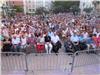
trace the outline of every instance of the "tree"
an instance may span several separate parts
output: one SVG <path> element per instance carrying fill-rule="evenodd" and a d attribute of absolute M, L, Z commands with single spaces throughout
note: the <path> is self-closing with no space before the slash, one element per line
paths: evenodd
<path fill-rule="evenodd" d="M 84 8 L 84 10 L 86 13 L 90 13 L 93 9 L 94 8 Z"/>
<path fill-rule="evenodd" d="M 35 13 L 38 14 L 42 14 L 40 15 L 46 14 L 49 12 L 45 9 L 47 8 L 41 7 L 40 7 L 36 9 Z"/>
<path fill-rule="evenodd" d="M 63 12 L 64 10 L 64 8 L 63 7 L 59 5 L 59 6 L 53 8 L 53 12 L 56 13 Z"/>
<path fill-rule="evenodd" d="M 73 7 L 71 6 L 75 6 L 75 10 L 73 11 L 76 11 L 76 8 L 79 9 L 79 1 L 56 1 L 52 3 L 52 8 L 51 8 L 53 12 L 54 13 L 65 12 L 69 12 L 71 10 L 69 9 Z"/>
<path fill-rule="evenodd" d="M 80 10 L 80 8 L 78 6 L 74 5 L 70 8 L 73 8 L 71 10 L 75 16 Z"/>
<path fill-rule="evenodd" d="M 16 12 L 23 12 L 23 8 L 20 6 L 15 6 L 12 8 L 16 10 Z"/>

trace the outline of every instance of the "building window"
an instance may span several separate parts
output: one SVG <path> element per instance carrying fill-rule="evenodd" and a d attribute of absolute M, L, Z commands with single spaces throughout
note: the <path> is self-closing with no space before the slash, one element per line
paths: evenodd
<path fill-rule="evenodd" d="M 12 3 L 12 6 L 14 6 L 14 0 Z"/>
<path fill-rule="evenodd" d="M 14 5 L 14 1 L 13 0 L 12 5 Z"/>
<path fill-rule="evenodd" d="M 6 2 L 7 7 L 8 6 L 8 2 Z"/>
<path fill-rule="evenodd" d="M 35 11 L 35 9 L 32 10 Z"/>
<path fill-rule="evenodd" d="M 29 9 L 30 12 L 33 10 Z"/>
<path fill-rule="evenodd" d="M 83 3 L 83 6 L 85 6 L 85 3 Z"/>
<path fill-rule="evenodd" d="M 29 9 L 28 8 L 29 12 L 32 12 L 36 10 L 34 9 Z"/>

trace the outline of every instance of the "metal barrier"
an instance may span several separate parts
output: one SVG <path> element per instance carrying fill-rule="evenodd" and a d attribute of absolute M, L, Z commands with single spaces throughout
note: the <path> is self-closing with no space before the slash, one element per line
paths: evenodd
<path fill-rule="evenodd" d="M 19 52 L 2 52 L 1 54 L 0 52 L 1 56 L 1 63 L 2 63 L 1 67 L 2 71 L 25 71 L 26 73 L 26 75 L 27 75 L 27 72 L 31 71 L 33 73 L 37 71 L 46 71 L 50 70 L 48 71 L 55 70 L 62 70 L 66 69 L 69 73 L 71 68 L 70 62 L 71 64 L 72 62 L 72 57 L 68 55 L 70 54 L 68 53 L 69 54 L 65 53 L 59 53 L 57 54 L 53 53 L 49 54 L 43 53 L 35 54 L 37 53 L 26 54 Z M 70 55 L 72 55 L 71 53 Z"/>
<path fill-rule="evenodd" d="M 25 58 L 25 54 L 20 52 L 2 52 L 1 54 L 0 52 L 1 56 L 1 70 L 4 71 L 26 71 L 27 70 Z"/>
<path fill-rule="evenodd" d="M 84 67 L 86 68 L 87 67 L 90 65 L 90 66 L 93 65 L 99 65 L 100 63 L 100 59 L 99 52 L 100 54 L 100 49 L 91 49 L 90 51 L 86 50 L 80 51 L 75 52 L 73 56 L 72 67 L 71 68 L 71 72 L 75 71 L 75 68 Z"/>
<path fill-rule="evenodd" d="M 38 54 L 37 55 L 33 53 L 32 53 L 27 56 L 28 71 L 39 71 L 43 70 L 41 71 L 47 70 L 45 71 L 50 70 L 62 70 L 66 69 L 69 73 L 71 68 L 70 62 L 71 64 L 72 62 L 72 57 L 68 55 L 70 54 L 64 53 L 60 53 L 56 54 L 54 53 L 48 54 L 44 53 Z M 71 53 L 70 55 L 72 55 Z"/>
<path fill-rule="evenodd" d="M 91 51 L 90 54 L 88 50 L 80 51 L 78 51 L 73 54 L 68 55 L 70 54 L 68 53 L 59 53 L 57 54 L 53 53 L 49 54 L 43 53 L 36 54 L 36 53 L 27 54 L 20 52 L 4 52 L 0 53 L 1 55 L 1 70 L 4 71 L 25 71 L 26 73 L 30 71 L 33 73 L 35 71 L 46 71 L 50 70 L 48 71 L 55 70 L 61 70 L 68 71 L 71 75 L 75 69 L 75 68 L 79 67 L 77 68 L 85 66 L 90 65 L 100 64 L 100 57 L 99 52 L 100 54 L 100 49 L 96 49 L 95 51 L 94 49 L 89 51 Z"/>

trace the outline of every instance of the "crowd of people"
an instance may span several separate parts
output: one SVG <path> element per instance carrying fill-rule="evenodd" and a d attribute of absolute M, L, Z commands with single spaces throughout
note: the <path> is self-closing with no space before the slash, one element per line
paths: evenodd
<path fill-rule="evenodd" d="M 17 15 L 11 18 L 7 17 L 2 18 L 2 25 L 0 29 L 0 40 L 2 52 L 22 52 L 29 53 L 36 52 L 41 53 L 45 52 L 48 54 L 53 53 L 51 52 L 58 53 L 60 48 L 62 48 L 62 45 L 65 49 L 63 50 L 66 52 L 75 52 L 79 50 L 91 49 L 91 48 L 95 49 L 96 48 L 100 48 L 100 24 L 98 23 L 96 23 L 96 16 L 94 15 L 74 15 L 71 13 L 61 13 L 57 14 L 50 14 L 45 16 L 39 15 L 32 16 L 30 15 Z"/>

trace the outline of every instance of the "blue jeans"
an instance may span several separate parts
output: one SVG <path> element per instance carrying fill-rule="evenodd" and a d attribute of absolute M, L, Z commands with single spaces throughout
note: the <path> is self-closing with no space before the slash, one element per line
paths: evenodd
<path fill-rule="evenodd" d="M 12 51 L 15 52 L 20 52 L 20 45 L 19 44 L 17 45 L 13 45 Z"/>

